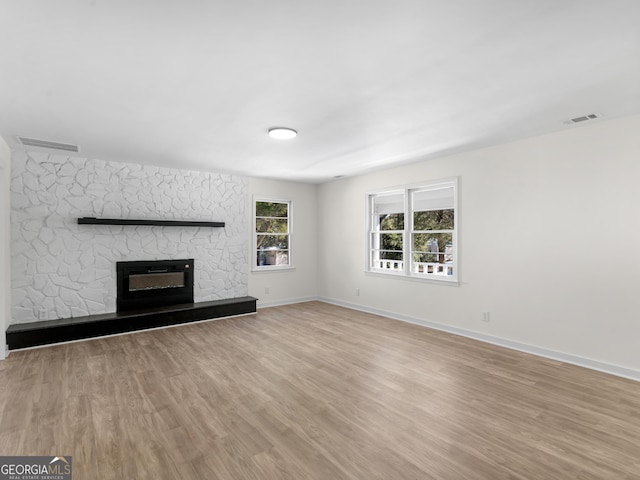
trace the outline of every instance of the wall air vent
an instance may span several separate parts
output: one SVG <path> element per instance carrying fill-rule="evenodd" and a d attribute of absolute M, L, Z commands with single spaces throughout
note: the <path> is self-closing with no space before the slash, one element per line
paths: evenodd
<path fill-rule="evenodd" d="M 566 124 L 574 124 L 581 123 L 587 121 L 598 119 L 602 117 L 602 115 L 597 113 L 593 113 L 589 114 L 573 118 L 564 122 Z"/>
<path fill-rule="evenodd" d="M 79 146 L 77 145 L 48 141 L 23 137 L 17 137 L 20 143 L 25 146 L 30 147 L 35 147 L 66 151 L 69 152 L 79 152 Z"/>

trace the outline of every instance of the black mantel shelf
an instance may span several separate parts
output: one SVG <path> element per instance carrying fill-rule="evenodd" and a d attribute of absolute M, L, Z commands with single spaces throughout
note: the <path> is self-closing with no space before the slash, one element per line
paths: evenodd
<path fill-rule="evenodd" d="M 160 220 L 138 219 L 113 219 L 90 217 L 82 217 L 77 219 L 78 224 L 91 225 L 115 225 L 154 226 L 176 226 L 199 227 L 224 227 L 226 222 L 193 221 L 171 220 Z"/>

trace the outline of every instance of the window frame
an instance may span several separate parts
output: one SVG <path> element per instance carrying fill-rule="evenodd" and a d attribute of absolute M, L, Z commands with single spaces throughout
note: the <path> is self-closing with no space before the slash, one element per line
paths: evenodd
<path fill-rule="evenodd" d="M 373 271 L 383 271 L 387 274 L 401 274 L 400 269 L 389 269 L 386 272 L 384 269 L 374 268 L 372 265 L 374 261 L 372 257 L 374 252 L 383 252 L 384 250 L 380 248 L 379 241 L 379 237 L 383 234 L 402 234 L 402 260 L 378 259 L 376 261 L 389 263 L 402 262 L 404 270 L 404 265 L 406 258 L 406 244 L 407 240 L 406 231 L 407 222 L 406 213 L 406 197 L 403 189 L 394 188 L 368 195 L 367 215 L 368 219 L 367 238 L 367 243 L 368 247 L 367 254 L 367 264 L 369 269 Z M 403 208 L 402 212 L 404 216 L 403 220 L 404 226 L 402 230 L 374 230 L 373 225 L 374 211 L 373 213 L 374 198 L 397 196 L 402 195 Z M 374 235 L 378 236 L 378 244 L 374 246 Z"/>
<path fill-rule="evenodd" d="M 373 190 L 366 193 L 366 241 L 365 270 L 367 274 L 395 277 L 426 282 L 434 282 L 440 284 L 459 285 L 460 272 L 459 257 L 459 218 L 460 214 L 458 198 L 459 194 L 459 180 L 457 176 L 447 178 L 399 186 Z M 444 189 L 453 187 L 453 230 L 442 231 L 452 235 L 452 247 L 451 260 L 452 274 L 433 274 L 413 272 L 414 259 L 413 254 L 414 234 L 426 232 L 422 230 L 414 230 L 414 221 L 413 194 L 417 192 Z M 381 249 L 375 247 L 374 235 L 376 232 L 374 222 L 374 199 L 381 196 L 399 194 L 403 194 L 404 206 L 404 222 L 402 260 L 403 264 L 401 269 L 374 268 L 374 251 Z M 432 231 L 441 234 L 440 229 Z"/>
<path fill-rule="evenodd" d="M 294 257 L 293 252 L 293 201 L 289 199 L 259 195 L 254 195 L 252 201 L 252 244 L 251 249 L 252 266 L 251 271 L 257 272 L 291 270 L 295 269 L 293 262 Z M 257 242 L 259 234 L 257 231 L 257 209 L 256 207 L 258 202 L 273 203 L 280 203 L 287 204 L 287 221 L 288 233 L 274 233 L 277 235 L 286 235 L 288 238 L 288 264 L 284 265 L 257 265 Z"/>

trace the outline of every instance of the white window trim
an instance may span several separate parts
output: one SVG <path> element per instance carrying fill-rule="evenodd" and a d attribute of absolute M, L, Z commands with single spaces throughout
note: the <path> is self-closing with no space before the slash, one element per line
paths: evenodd
<path fill-rule="evenodd" d="M 268 272 L 295 270 L 293 248 L 293 200 L 284 198 L 259 195 L 254 195 L 252 201 L 252 228 L 251 263 L 252 266 L 251 271 L 256 273 L 261 272 L 265 273 Z M 256 265 L 256 248 L 257 242 L 256 221 L 256 202 L 267 202 L 288 203 L 288 221 L 289 249 L 288 251 L 289 265 L 266 265 L 260 266 Z"/>
<path fill-rule="evenodd" d="M 460 284 L 459 245 L 458 239 L 459 235 L 459 177 L 449 177 L 441 179 L 399 186 L 377 189 L 366 192 L 366 206 L 365 273 L 372 276 L 391 277 L 401 279 L 445 285 L 452 285 L 456 286 Z M 449 276 L 443 275 L 435 275 L 429 276 L 411 272 L 411 251 L 413 224 L 412 205 L 411 193 L 416 190 L 425 190 L 436 189 L 454 187 L 454 211 L 453 256 L 453 275 Z M 405 223 L 403 249 L 403 270 L 387 270 L 372 268 L 371 263 L 372 200 L 374 195 L 387 194 L 404 193 Z"/>

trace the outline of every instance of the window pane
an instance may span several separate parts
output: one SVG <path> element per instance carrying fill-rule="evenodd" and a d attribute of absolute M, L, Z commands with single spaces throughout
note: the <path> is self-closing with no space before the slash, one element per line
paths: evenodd
<path fill-rule="evenodd" d="M 257 266 L 278 265 L 289 265 L 289 252 L 286 250 L 277 250 L 259 250 L 256 252 L 257 256 Z"/>
<path fill-rule="evenodd" d="M 262 202 L 258 201 L 256 204 L 256 217 L 288 217 L 288 203 L 268 202 Z"/>
<path fill-rule="evenodd" d="M 449 276 L 454 274 L 454 266 L 452 262 L 440 263 L 441 262 L 432 261 L 424 256 L 425 254 L 419 255 L 415 253 L 412 266 L 412 272 L 414 273 L 428 275 L 445 275 Z"/>
<path fill-rule="evenodd" d="M 377 194 L 373 196 L 373 205 L 374 209 L 373 212 L 379 214 L 396 213 L 400 213 L 404 211 L 404 192 L 396 192 L 398 193 L 384 194 Z"/>
<path fill-rule="evenodd" d="M 412 191 L 412 205 L 414 211 L 424 211 L 441 210 L 454 209 L 454 204 L 455 192 L 453 186 L 448 187 Z"/>
<path fill-rule="evenodd" d="M 376 250 L 371 252 L 371 267 L 377 269 L 392 270 L 399 271 L 403 271 L 404 265 L 401 252 L 381 252 Z"/>
<path fill-rule="evenodd" d="M 403 234 L 399 233 L 389 234 L 383 234 L 379 234 L 380 241 L 379 248 L 381 250 L 397 251 L 402 252 L 403 248 Z"/>
<path fill-rule="evenodd" d="M 257 235 L 257 249 L 288 249 L 289 235 Z"/>
<path fill-rule="evenodd" d="M 378 251 L 379 255 L 377 256 L 381 259 L 402 261 L 403 257 L 403 255 L 401 251 Z"/>
<path fill-rule="evenodd" d="M 256 232 L 263 233 L 288 233 L 288 218 L 256 218 Z"/>
<path fill-rule="evenodd" d="M 417 211 L 414 212 L 414 230 L 453 230 L 454 226 L 454 209 L 447 209 L 445 210 Z"/>
<path fill-rule="evenodd" d="M 380 230 L 384 231 L 393 230 L 404 230 L 404 213 L 397 213 L 395 214 L 387 214 L 379 216 L 379 220 Z"/>
<path fill-rule="evenodd" d="M 434 262 L 443 263 L 453 261 L 453 253 L 452 240 L 453 238 L 451 233 L 442 233 L 434 234 L 422 233 L 420 234 L 413 234 L 413 260 L 419 262 Z"/>
<path fill-rule="evenodd" d="M 445 263 L 443 262 L 439 262 L 439 255 L 435 253 L 414 253 L 413 256 L 413 262 L 422 263 Z"/>

